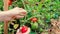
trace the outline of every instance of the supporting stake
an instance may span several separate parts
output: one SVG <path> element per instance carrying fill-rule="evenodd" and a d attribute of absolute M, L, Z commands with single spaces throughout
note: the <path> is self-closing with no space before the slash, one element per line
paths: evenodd
<path fill-rule="evenodd" d="M 4 21 L 4 34 L 8 34 L 8 21 Z M 8 9 L 8 0 L 4 0 L 4 11 L 7 11 Z"/>

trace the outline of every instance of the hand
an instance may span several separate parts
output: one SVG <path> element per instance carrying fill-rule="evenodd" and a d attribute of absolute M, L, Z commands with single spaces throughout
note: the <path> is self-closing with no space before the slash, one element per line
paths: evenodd
<path fill-rule="evenodd" d="M 25 10 L 21 8 L 15 7 L 16 8 L 6 11 L 0 13 L 0 21 L 8 21 L 12 20 L 16 18 L 16 19 L 23 18 L 25 16 L 26 16 L 27 13 L 26 10 Z"/>
<path fill-rule="evenodd" d="M 30 32 L 30 28 L 28 28 L 28 31 L 24 33 L 20 32 L 19 32 L 21 28 L 20 26 L 20 29 L 18 29 L 16 34 L 29 34 Z"/>

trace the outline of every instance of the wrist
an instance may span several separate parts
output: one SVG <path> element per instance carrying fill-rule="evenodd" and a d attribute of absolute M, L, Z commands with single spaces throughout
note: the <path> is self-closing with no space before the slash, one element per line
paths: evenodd
<path fill-rule="evenodd" d="M 7 12 L 12 16 L 17 15 L 19 14 L 18 10 L 12 9 Z"/>
<path fill-rule="evenodd" d="M 1 11 L 0 14 L 0 21 L 4 21 L 4 20 L 8 18 L 6 17 L 9 17 L 7 13 L 7 11 Z"/>

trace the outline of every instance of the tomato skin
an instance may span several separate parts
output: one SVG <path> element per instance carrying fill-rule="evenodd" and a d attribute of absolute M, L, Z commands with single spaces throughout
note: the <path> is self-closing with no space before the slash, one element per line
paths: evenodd
<path fill-rule="evenodd" d="M 27 32 L 28 28 L 27 26 L 22 26 L 21 32 L 23 33 Z"/>
<path fill-rule="evenodd" d="M 12 1 L 9 0 L 8 3 L 9 6 L 12 5 Z"/>
<path fill-rule="evenodd" d="M 37 22 L 38 19 L 35 17 L 30 19 L 32 22 Z"/>

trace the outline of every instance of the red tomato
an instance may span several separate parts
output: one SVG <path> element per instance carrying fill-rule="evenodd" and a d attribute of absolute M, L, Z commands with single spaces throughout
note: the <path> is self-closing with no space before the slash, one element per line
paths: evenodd
<path fill-rule="evenodd" d="M 21 32 L 23 33 L 27 32 L 28 28 L 27 26 L 22 26 Z"/>
<path fill-rule="evenodd" d="M 31 18 L 32 23 L 33 22 L 37 22 L 38 19 L 35 17 L 33 18 Z"/>
<path fill-rule="evenodd" d="M 12 1 L 9 0 L 8 3 L 8 5 L 12 5 Z"/>

